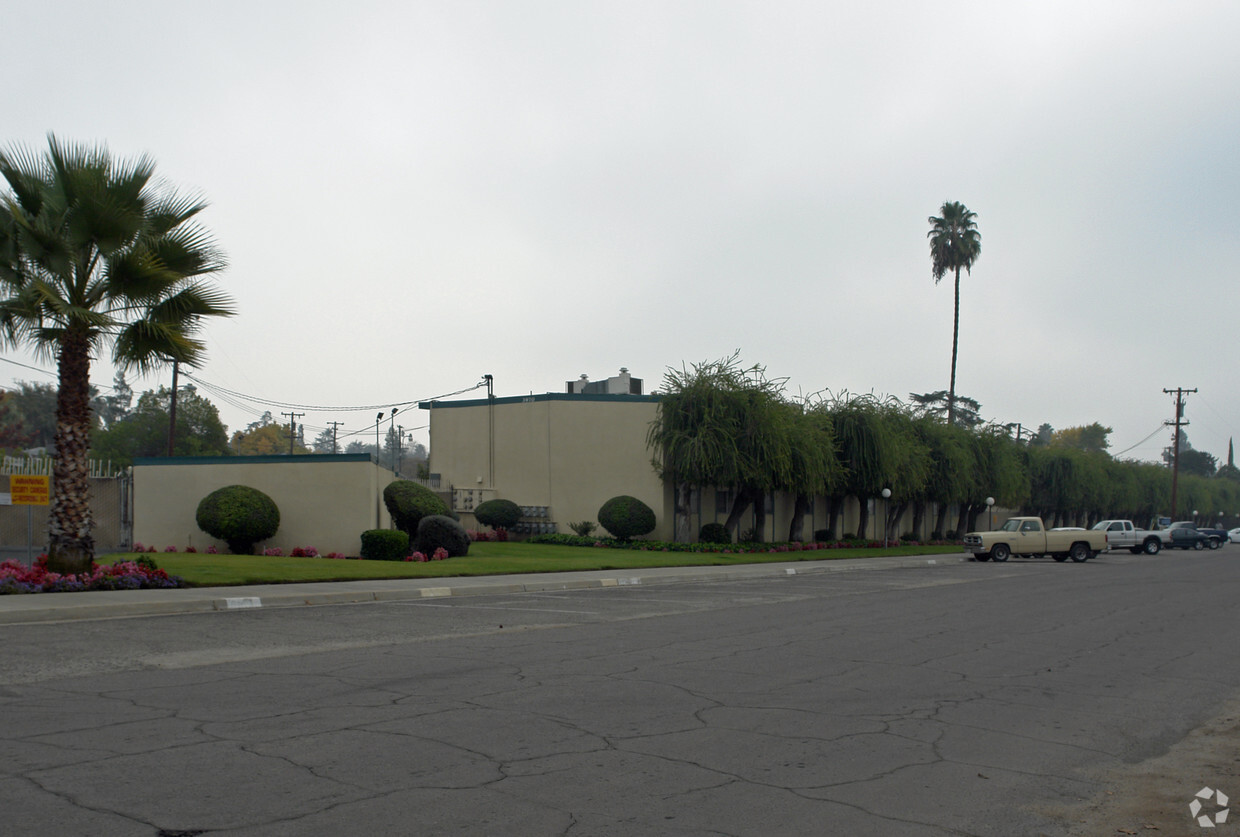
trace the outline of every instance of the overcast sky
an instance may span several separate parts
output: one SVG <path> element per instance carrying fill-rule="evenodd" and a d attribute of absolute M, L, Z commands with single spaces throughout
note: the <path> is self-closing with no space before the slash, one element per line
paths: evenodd
<path fill-rule="evenodd" d="M 947 389 L 951 369 L 952 282 L 933 283 L 926 232 L 943 201 L 961 201 L 977 214 L 983 252 L 962 285 L 957 392 L 979 400 L 985 419 L 1061 428 L 1098 422 L 1113 428 L 1112 452 L 1153 461 L 1168 441 L 1174 401 L 1163 388 L 1198 388 L 1186 401 L 1191 443 L 1225 461 L 1240 411 L 1235 338 L 1240 312 L 1240 3 L 1224 2 L 685 2 L 491 1 L 118 2 L 5 0 L 1 142 L 43 148 L 46 134 L 106 144 L 117 157 L 151 153 L 162 177 L 211 201 L 202 218 L 230 259 L 221 281 L 240 313 L 207 326 L 208 360 L 194 375 L 216 386 L 286 404 L 368 407 L 354 413 L 304 409 L 307 441 L 332 419 L 372 441 L 376 409 L 464 389 L 491 373 L 499 397 L 560 390 L 582 373 L 602 379 L 625 367 L 655 390 L 667 369 L 740 353 L 800 394 L 826 390 L 899 395 Z M 215 401 L 231 430 L 291 407 Z M 50 377 L 3 362 L 0 385 Z M 170 373 L 134 381 L 136 391 L 170 383 Z M 409 408 L 400 423 L 421 429 L 426 414 Z M 110 385 L 111 367 L 98 363 L 92 380 Z"/>

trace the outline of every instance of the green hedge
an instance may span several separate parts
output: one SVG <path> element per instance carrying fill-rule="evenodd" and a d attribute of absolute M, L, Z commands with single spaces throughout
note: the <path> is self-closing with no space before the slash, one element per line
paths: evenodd
<path fill-rule="evenodd" d="M 255 544 L 276 535 L 280 524 L 280 515 L 277 505 L 268 495 L 252 487 L 241 485 L 231 485 L 216 490 L 205 497 L 198 506 L 196 512 L 196 522 L 200 529 L 213 537 L 226 542 L 230 551 L 236 554 L 253 554 Z"/>
<path fill-rule="evenodd" d="M 410 554 L 410 543 L 408 535 L 404 531 L 379 529 L 364 531 L 361 536 L 361 547 L 360 558 L 372 560 L 400 561 Z"/>
<path fill-rule="evenodd" d="M 600 508 L 597 516 L 600 524 L 612 535 L 618 539 L 625 540 L 650 533 L 656 526 L 655 512 L 642 501 L 632 496 L 620 495 L 609 500 Z"/>

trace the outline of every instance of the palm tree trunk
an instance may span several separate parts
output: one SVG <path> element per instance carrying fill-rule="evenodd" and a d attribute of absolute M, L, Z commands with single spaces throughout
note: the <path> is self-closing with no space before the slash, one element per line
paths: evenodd
<path fill-rule="evenodd" d="M 58 359 L 59 387 L 53 470 L 53 494 L 49 518 L 48 569 L 63 574 L 89 572 L 93 564 L 94 548 L 90 502 L 88 459 L 90 442 L 89 357 L 90 344 L 85 334 L 70 331 L 62 340 Z"/>
<path fill-rule="evenodd" d="M 955 270 L 954 313 L 952 350 L 950 385 L 948 399 L 948 426 L 954 426 L 956 373 L 958 344 L 960 297 L 959 264 Z"/>

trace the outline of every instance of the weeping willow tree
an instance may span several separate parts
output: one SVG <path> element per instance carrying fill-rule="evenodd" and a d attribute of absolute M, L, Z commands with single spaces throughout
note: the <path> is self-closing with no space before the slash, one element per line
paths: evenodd
<path fill-rule="evenodd" d="M 793 414 L 791 478 L 785 489 L 795 495 L 788 536 L 788 541 L 804 541 L 804 519 L 815 495 L 833 495 L 844 477 L 844 471 L 837 455 L 832 415 L 820 405 L 802 403 L 786 405 Z"/>
<path fill-rule="evenodd" d="M 663 480 L 676 486 L 676 540 L 690 540 L 689 526 L 692 490 L 709 486 L 733 489 L 737 494 L 725 525 L 734 529 L 745 510 L 753 506 L 758 537 L 764 531 L 765 494 L 794 484 L 793 446 L 795 414 L 782 399 L 784 379 L 767 379 L 763 366 L 740 367 L 738 352 L 726 358 L 702 363 L 678 370 L 669 369 L 661 387 L 663 396 L 648 432 L 647 444 L 653 451 L 652 465 Z"/>
<path fill-rule="evenodd" d="M 950 506 L 964 502 L 969 492 L 971 475 L 977 470 L 971 433 L 958 425 L 948 425 L 944 419 L 926 415 L 913 421 L 913 430 L 928 451 L 929 463 L 926 479 L 921 490 L 914 496 L 912 529 L 919 534 L 922 530 L 926 506 L 930 503 L 937 503 L 937 513 L 931 537 L 938 539 L 944 537 L 947 514 Z"/>
<path fill-rule="evenodd" d="M 993 498 L 998 505 L 1017 509 L 1028 500 L 1030 483 L 1023 448 L 1008 436 L 1006 428 L 994 425 L 976 429 L 969 437 L 974 467 L 968 472 L 964 497 L 960 501 L 955 537 L 962 537 L 965 532 L 976 529 L 978 515 L 987 508 L 986 498 Z"/>
<path fill-rule="evenodd" d="M 908 498 L 921 491 L 929 474 L 930 464 L 929 452 L 916 436 L 911 419 L 898 401 L 892 398 L 880 399 L 872 395 L 853 395 L 846 392 L 825 400 L 825 408 L 831 415 L 836 445 L 843 475 L 828 495 L 828 525 L 833 537 L 839 537 L 839 523 L 845 500 L 854 496 L 859 502 L 858 536 L 863 537 L 869 526 L 869 500 L 880 495 L 884 488 L 891 489 L 893 496 Z"/>

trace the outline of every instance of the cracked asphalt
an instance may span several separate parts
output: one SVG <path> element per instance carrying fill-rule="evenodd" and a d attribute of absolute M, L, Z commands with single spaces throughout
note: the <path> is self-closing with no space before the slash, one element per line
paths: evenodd
<path fill-rule="evenodd" d="M 0 803 L 7 835 L 335 835 L 339 834 L 586 835 L 1025 835 L 1114 834 L 1151 815 L 1137 796 L 1182 800 L 1183 816 L 1159 833 L 1198 833 L 1186 805 L 1203 784 L 1240 794 L 1217 747 L 1208 761 L 1197 755 L 1232 729 L 1217 723 L 1240 693 L 1235 601 L 1240 582 L 1240 546 L 1212 553 L 1104 556 L 1083 565 L 1014 560 L 1004 565 L 944 562 L 931 566 L 744 578 L 596 587 L 0 626 Z M 1135 808 L 1102 804 L 1117 793 Z"/>

